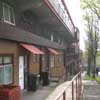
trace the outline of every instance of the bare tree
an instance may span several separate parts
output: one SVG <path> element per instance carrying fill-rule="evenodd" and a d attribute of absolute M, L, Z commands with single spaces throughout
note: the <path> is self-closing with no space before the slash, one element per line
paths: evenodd
<path fill-rule="evenodd" d="M 84 15 L 83 15 L 86 22 L 86 27 L 87 31 L 86 31 L 88 39 L 88 48 L 87 46 L 88 54 L 88 68 L 87 72 L 90 77 L 91 73 L 94 79 L 95 78 L 96 62 L 96 57 L 98 48 L 99 38 L 99 31 L 100 33 L 99 28 L 98 22 L 100 19 L 100 0 L 81 0 L 81 7 L 84 12 L 85 12 Z"/>
<path fill-rule="evenodd" d="M 95 78 L 96 63 L 96 56 L 98 47 L 99 39 L 99 29 L 98 25 L 99 27 L 97 20 L 99 19 L 95 19 L 94 16 L 90 15 L 92 16 L 88 16 L 86 13 L 85 19 L 87 23 L 86 26 L 87 26 L 87 30 L 86 33 L 87 31 L 88 43 L 87 41 L 88 45 L 87 43 L 88 47 L 87 45 L 88 57 L 88 67 L 87 74 L 90 76 L 92 73 L 92 77 Z"/>

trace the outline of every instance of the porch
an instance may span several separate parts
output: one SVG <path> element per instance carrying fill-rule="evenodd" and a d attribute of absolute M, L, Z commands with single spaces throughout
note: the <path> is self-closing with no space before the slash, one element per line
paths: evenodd
<path fill-rule="evenodd" d="M 71 81 L 67 81 L 59 85 L 59 83 L 51 82 L 51 84 L 49 86 L 40 88 L 40 89 L 35 92 L 26 92 L 22 93 L 22 100 L 81 100 L 82 98 L 82 89 L 83 91 L 82 87 L 81 74 L 80 72 L 75 76 L 74 77 Z"/>
<path fill-rule="evenodd" d="M 45 100 L 46 96 L 47 98 L 49 94 L 57 87 L 59 83 L 55 82 L 50 82 L 50 84 L 49 85 L 44 87 L 40 86 L 38 90 L 34 92 L 24 91 L 22 91 L 21 96 L 21 100 Z"/>

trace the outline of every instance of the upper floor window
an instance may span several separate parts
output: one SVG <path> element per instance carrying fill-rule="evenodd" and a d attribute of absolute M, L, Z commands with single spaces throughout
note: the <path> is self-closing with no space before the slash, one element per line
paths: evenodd
<path fill-rule="evenodd" d="M 55 36 L 51 35 L 51 41 L 54 41 L 54 37 Z"/>
<path fill-rule="evenodd" d="M 14 9 L 12 7 L 5 3 L 3 3 L 2 7 L 3 5 L 3 18 L 4 22 L 14 25 L 15 25 L 15 20 L 14 13 Z"/>

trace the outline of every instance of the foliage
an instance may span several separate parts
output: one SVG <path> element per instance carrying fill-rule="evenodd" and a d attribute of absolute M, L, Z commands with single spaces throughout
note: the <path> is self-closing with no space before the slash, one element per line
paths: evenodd
<path fill-rule="evenodd" d="M 90 76 L 86 75 L 84 78 L 84 80 L 94 80 L 96 79 Z"/>
<path fill-rule="evenodd" d="M 100 0 L 81 0 L 81 8 L 84 10 L 89 10 L 92 11 L 100 20 Z"/>
<path fill-rule="evenodd" d="M 97 49 L 98 49 L 99 37 L 99 26 L 98 22 L 100 19 L 100 1 L 98 0 L 81 0 L 81 7 L 85 13 L 84 13 L 83 17 L 85 21 L 86 30 L 85 30 L 87 34 L 88 40 L 86 42 L 87 46 L 86 44 L 86 48 L 88 53 L 88 68 L 87 72 L 90 77 L 91 73 L 94 78 L 95 78 L 96 61 Z"/>
<path fill-rule="evenodd" d="M 86 75 L 84 78 L 84 80 L 92 80 L 90 81 L 95 80 L 99 85 L 100 83 L 100 77 L 96 77 L 94 78 L 90 76 Z"/>
<path fill-rule="evenodd" d="M 97 52 L 97 57 L 100 57 L 100 51 Z"/>
<path fill-rule="evenodd" d="M 100 77 L 96 77 L 95 80 L 96 80 L 99 85 L 100 83 Z"/>

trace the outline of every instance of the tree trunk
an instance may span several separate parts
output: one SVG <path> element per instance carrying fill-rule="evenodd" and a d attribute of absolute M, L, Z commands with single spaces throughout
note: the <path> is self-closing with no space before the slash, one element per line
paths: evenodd
<path fill-rule="evenodd" d="M 96 66 L 96 54 L 94 57 L 94 61 L 93 59 L 94 63 L 93 74 L 93 78 L 95 78 L 95 74 Z"/>
<path fill-rule="evenodd" d="M 91 60 L 90 55 L 88 55 L 88 64 L 87 75 L 90 76 L 90 72 Z"/>

